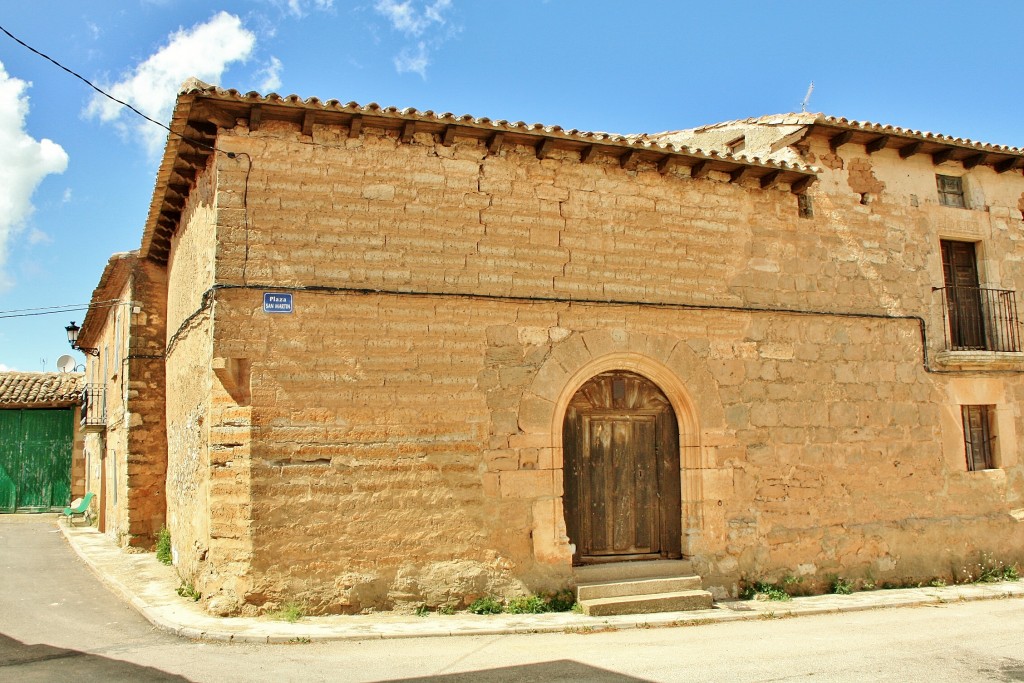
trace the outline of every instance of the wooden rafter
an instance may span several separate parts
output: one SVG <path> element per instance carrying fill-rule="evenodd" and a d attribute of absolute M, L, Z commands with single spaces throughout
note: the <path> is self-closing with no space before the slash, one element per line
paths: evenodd
<path fill-rule="evenodd" d="M 984 153 L 979 153 L 966 158 L 962 162 L 964 169 L 972 169 L 985 161 L 988 156 Z"/>
<path fill-rule="evenodd" d="M 306 110 L 303 117 L 302 130 L 302 135 L 307 136 L 312 136 L 312 129 L 315 121 L 316 115 L 313 110 Z"/>
<path fill-rule="evenodd" d="M 249 130 L 253 132 L 259 130 L 262 118 L 262 112 L 263 114 L 262 106 L 258 104 L 254 104 L 250 109 L 249 116 Z"/>
<path fill-rule="evenodd" d="M 938 165 L 948 161 L 952 157 L 955 150 L 952 148 L 945 148 L 932 154 L 932 158 L 933 164 Z"/>
<path fill-rule="evenodd" d="M 349 138 L 357 138 L 360 134 L 361 129 L 362 125 L 362 116 L 353 116 L 349 123 Z"/>
<path fill-rule="evenodd" d="M 536 154 L 538 159 L 546 159 L 554 147 L 555 141 L 551 138 L 544 138 L 536 148 Z"/>
<path fill-rule="evenodd" d="M 453 125 L 446 126 L 442 135 L 442 145 L 447 147 L 451 146 L 454 142 L 455 136 L 457 132 L 457 127 Z"/>
<path fill-rule="evenodd" d="M 881 135 L 869 141 L 865 144 L 865 150 L 867 154 L 871 155 L 886 148 L 891 138 L 886 135 Z"/>
<path fill-rule="evenodd" d="M 922 145 L 921 141 L 916 141 L 904 146 L 899 149 L 899 156 L 904 159 L 908 158 L 919 152 Z"/>
<path fill-rule="evenodd" d="M 660 174 L 664 174 L 675 164 L 678 159 L 676 155 L 666 154 L 657 163 L 657 168 Z"/>
<path fill-rule="evenodd" d="M 416 121 L 406 121 L 403 126 L 400 138 L 401 142 L 406 143 L 411 143 L 414 138 L 416 130 Z"/>
<path fill-rule="evenodd" d="M 581 152 L 580 159 L 581 163 L 587 163 L 593 158 L 597 150 L 597 146 L 592 144 L 584 148 Z"/>
<path fill-rule="evenodd" d="M 1010 158 L 993 165 L 996 172 L 1001 174 L 1012 170 L 1018 166 L 1020 159 L 1016 158 Z"/>
<path fill-rule="evenodd" d="M 829 145 L 832 152 L 836 152 L 838 148 L 850 141 L 853 136 L 853 131 L 848 130 L 837 134 L 829 139 Z"/>
<path fill-rule="evenodd" d="M 639 155 L 637 151 L 630 149 L 624 154 L 619 158 L 620 167 L 624 169 L 638 159 Z"/>
<path fill-rule="evenodd" d="M 711 170 L 710 165 L 707 161 L 698 161 L 690 167 L 691 173 L 691 178 L 698 179 L 706 177 Z"/>
<path fill-rule="evenodd" d="M 504 138 L 504 133 L 498 132 L 491 136 L 487 144 L 488 153 L 493 155 L 500 152 Z"/>
<path fill-rule="evenodd" d="M 790 185 L 791 192 L 795 194 L 799 194 L 805 191 L 815 179 L 813 176 L 804 176 L 793 181 Z"/>
<path fill-rule="evenodd" d="M 749 175 L 752 169 L 747 166 L 739 166 L 730 173 L 730 182 L 735 183 L 740 183 L 743 179 Z"/>
<path fill-rule="evenodd" d="M 775 186 L 779 180 L 782 172 L 778 170 L 773 170 L 761 177 L 760 182 L 761 189 L 768 189 Z"/>

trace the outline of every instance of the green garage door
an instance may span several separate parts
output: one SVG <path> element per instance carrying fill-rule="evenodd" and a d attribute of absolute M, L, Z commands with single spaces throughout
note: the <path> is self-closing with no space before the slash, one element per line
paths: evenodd
<path fill-rule="evenodd" d="M 66 506 L 70 501 L 70 489 L 74 409 L 56 410 L 0 410 L 0 512 L 29 511 L 43 511 Z"/>

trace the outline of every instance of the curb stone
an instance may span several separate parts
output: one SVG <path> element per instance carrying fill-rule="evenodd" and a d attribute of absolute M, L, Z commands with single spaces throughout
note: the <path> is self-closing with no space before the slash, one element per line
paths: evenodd
<path fill-rule="evenodd" d="M 213 617 L 197 604 L 176 595 L 177 578 L 173 568 L 160 564 L 153 554 L 124 553 L 110 538 L 91 527 L 72 527 L 56 522 L 72 549 L 99 579 L 155 627 L 176 636 L 192 640 L 277 644 L 342 640 L 362 640 L 545 633 L 576 633 L 670 627 L 695 627 L 736 621 L 776 619 L 911 606 L 935 606 L 956 602 L 1024 597 L 1024 581 L 856 592 L 852 595 L 825 595 L 797 597 L 785 602 L 761 601 L 722 601 L 709 610 L 608 617 L 590 617 L 573 613 L 554 613 L 531 615 L 479 615 L 463 614 L 421 617 L 386 613 L 308 617 L 296 624 L 259 617 Z"/>

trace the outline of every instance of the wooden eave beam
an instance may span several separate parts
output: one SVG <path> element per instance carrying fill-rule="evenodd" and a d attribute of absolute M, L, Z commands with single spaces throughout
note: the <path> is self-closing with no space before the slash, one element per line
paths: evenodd
<path fill-rule="evenodd" d="M 355 138 L 359 137 L 362 126 L 362 116 L 354 115 L 349 122 L 349 138 Z"/>
<path fill-rule="evenodd" d="M 203 154 L 189 153 L 179 153 L 176 159 L 192 169 L 204 169 L 209 158 L 209 154 Z"/>
<path fill-rule="evenodd" d="M 782 173 L 777 169 L 766 174 L 760 178 L 760 185 L 762 189 L 769 189 L 775 186 L 778 182 Z"/>
<path fill-rule="evenodd" d="M 598 148 L 597 145 L 591 144 L 581 150 L 580 156 L 580 160 L 583 164 L 590 162 L 594 158 Z"/>
<path fill-rule="evenodd" d="M 803 176 L 791 182 L 790 185 L 791 192 L 795 194 L 801 194 L 814 182 L 815 178 L 814 176 Z"/>
<path fill-rule="evenodd" d="M 487 143 L 488 154 L 494 155 L 500 152 L 504 139 L 504 133 L 496 132 L 490 138 Z"/>
<path fill-rule="evenodd" d="M 624 154 L 619 158 L 620 167 L 624 169 L 631 164 L 638 160 L 639 154 L 637 150 L 630 149 Z"/>
<path fill-rule="evenodd" d="M 307 136 L 311 136 L 314 123 L 316 119 L 316 113 L 311 110 L 306 110 L 303 115 L 302 130 L 302 135 Z"/>
<path fill-rule="evenodd" d="M 902 159 L 906 159 L 918 153 L 922 145 L 922 141 L 916 141 L 904 146 L 899 149 L 899 155 Z"/>
<path fill-rule="evenodd" d="M 735 183 L 739 183 L 750 174 L 751 168 L 747 166 L 739 166 L 730 173 L 730 182 Z"/>
<path fill-rule="evenodd" d="M 249 130 L 253 132 L 258 131 L 262 120 L 263 110 L 261 104 L 253 104 L 249 113 Z"/>
<path fill-rule="evenodd" d="M 979 153 L 966 158 L 962 162 L 964 168 L 970 170 L 985 162 L 987 155 L 984 153 Z"/>
<path fill-rule="evenodd" d="M 541 160 L 548 158 L 547 157 L 554 148 L 555 142 L 552 138 L 544 138 L 536 148 L 536 157 Z"/>
<path fill-rule="evenodd" d="M 951 159 L 955 151 L 953 148 L 945 148 L 932 154 L 932 160 L 934 165 L 939 165 Z"/>
<path fill-rule="evenodd" d="M 829 139 L 829 146 L 832 152 L 836 152 L 838 148 L 850 141 L 854 135 L 853 131 L 848 130 L 837 134 Z"/>
<path fill-rule="evenodd" d="M 416 122 L 412 121 L 406 121 L 402 127 L 400 139 L 404 143 L 411 143 L 414 138 L 416 130 Z"/>
<path fill-rule="evenodd" d="M 657 163 L 657 168 L 660 174 L 664 174 L 674 166 L 678 160 L 678 156 L 671 154 L 665 154 Z"/>
<path fill-rule="evenodd" d="M 885 149 L 888 145 L 891 138 L 886 135 L 881 135 L 869 141 L 865 144 L 865 152 L 870 155 Z"/>
<path fill-rule="evenodd" d="M 453 145 L 458 129 L 456 125 L 449 125 L 444 128 L 441 139 L 443 146 L 449 147 Z"/>
<path fill-rule="evenodd" d="M 994 165 L 995 172 L 1002 174 L 1015 169 L 1021 161 L 1019 158 L 1009 158 Z"/>
<path fill-rule="evenodd" d="M 698 179 L 706 177 L 711 170 L 709 162 L 705 160 L 698 161 L 690 167 L 691 174 L 691 178 Z"/>

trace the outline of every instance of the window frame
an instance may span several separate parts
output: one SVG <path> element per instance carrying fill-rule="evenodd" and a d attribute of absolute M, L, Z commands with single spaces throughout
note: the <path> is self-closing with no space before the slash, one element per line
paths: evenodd
<path fill-rule="evenodd" d="M 936 174 L 936 183 L 939 201 L 940 205 L 955 208 L 967 208 L 966 197 L 964 189 L 963 177 L 941 174 Z"/>
<path fill-rule="evenodd" d="M 969 472 L 997 469 L 995 454 L 995 443 L 997 436 L 995 429 L 995 405 L 961 405 L 961 416 L 964 439 L 964 451 L 967 468 Z"/>

